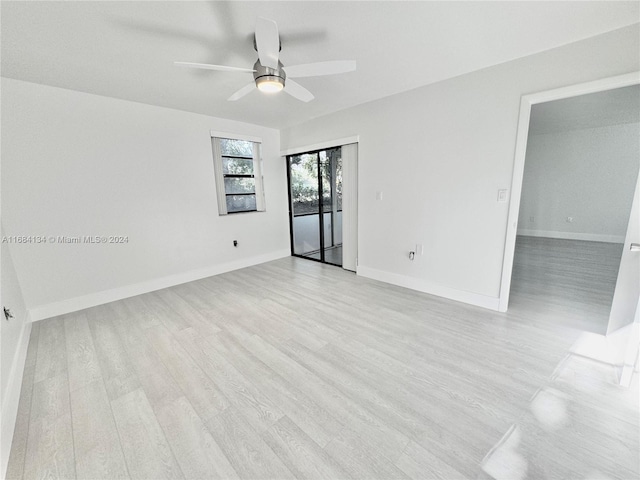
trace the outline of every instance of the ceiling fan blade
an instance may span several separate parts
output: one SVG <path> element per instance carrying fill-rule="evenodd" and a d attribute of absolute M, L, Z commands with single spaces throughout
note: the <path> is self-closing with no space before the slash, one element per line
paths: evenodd
<path fill-rule="evenodd" d="M 297 78 L 317 76 L 330 75 L 350 72 L 356 70 L 356 61 L 347 60 L 349 61 L 332 61 L 303 64 L 285 67 L 285 71 L 288 78 Z"/>
<path fill-rule="evenodd" d="M 226 100 L 231 101 L 235 101 L 243 97 L 248 94 L 256 88 L 255 82 L 251 82 L 243 87 L 237 91 Z"/>
<path fill-rule="evenodd" d="M 261 65 L 271 68 L 276 69 L 278 68 L 280 45 L 278 29 L 276 22 L 262 17 L 258 17 L 256 25 L 255 38 L 257 51 Z"/>
<path fill-rule="evenodd" d="M 284 91 L 295 98 L 299 100 L 304 102 L 308 102 L 314 99 L 314 95 L 301 85 L 294 81 L 289 79 L 287 79 L 285 84 Z"/>
<path fill-rule="evenodd" d="M 298 31 L 291 31 L 288 29 L 286 33 L 279 33 L 280 43 L 302 45 L 306 44 L 317 43 L 327 38 L 327 34 L 326 30 L 315 29 L 315 30 L 306 29 Z M 241 39 L 236 40 L 239 41 L 243 40 L 247 42 L 253 42 L 255 33 L 251 33 L 246 35 Z"/>
<path fill-rule="evenodd" d="M 255 71 L 254 69 L 250 68 L 235 67 L 219 65 L 208 64 L 185 62 L 174 62 L 174 65 L 184 67 L 221 71 L 242 72 L 246 72 L 250 73 Z"/>

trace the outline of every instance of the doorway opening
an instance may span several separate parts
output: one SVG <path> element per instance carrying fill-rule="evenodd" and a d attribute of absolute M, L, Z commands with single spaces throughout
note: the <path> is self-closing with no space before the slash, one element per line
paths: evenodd
<path fill-rule="evenodd" d="M 511 305 L 532 308 L 549 315 L 550 320 L 593 333 L 606 334 L 640 163 L 640 141 L 638 135 L 640 123 L 640 86 L 636 85 L 537 104 L 532 107 L 520 206 L 512 282 Z"/>
<path fill-rule="evenodd" d="M 637 133 L 640 123 L 640 89 L 636 73 L 523 97 L 516 152 L 499 310 L 506 311 L 507 307 L 534 309 L 551 322 L 602 335 L 612 330 L 613 311 L 620 307 L 622 296 L 635 309 L 638 290 L 625 279 L 627 267 L 636 270 L 640 262 L 630 261 L 628 253 L 634 217 L 632 210 L 639 169 L 640 143 Z M 626 290 L 635 289 L 635 304 L 630 295 L 620 295 Z M 627 316 L 633 322 L 633 311 Z"/>
<path fill-rule="evenodd" d="M 289 188 L 290 214 L 291 255 L 338 266 L 343 266 L 342 212 L 343 172 L 341 146 L 287 156 L 287 169 Z"/>

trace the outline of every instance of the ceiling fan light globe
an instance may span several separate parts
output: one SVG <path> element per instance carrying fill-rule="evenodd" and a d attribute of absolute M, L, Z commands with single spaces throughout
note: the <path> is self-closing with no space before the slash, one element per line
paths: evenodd
<path fill-rule="evenodd" d="M 257 87 L 261 92 L 270 93 L 276 93 L 281 91 L 284 87 L 284 79 L 276 76 L 264 76 L 256 79 L 256 83 Z"/>

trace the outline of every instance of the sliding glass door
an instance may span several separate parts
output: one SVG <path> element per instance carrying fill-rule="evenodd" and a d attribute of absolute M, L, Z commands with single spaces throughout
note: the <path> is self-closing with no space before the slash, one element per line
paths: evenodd
<path fill-rule="evenodd" d="M 287 157 L 289 185 L 291 240 L 293 255 L 335 265 L 342 266 L 342 170 L 341 147 L 326 149 Z"/>

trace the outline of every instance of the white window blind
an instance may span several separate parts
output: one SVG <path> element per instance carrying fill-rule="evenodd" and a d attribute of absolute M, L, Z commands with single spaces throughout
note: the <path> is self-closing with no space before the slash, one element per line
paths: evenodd
<path fill-rule="evenodd" d="M 342 226 L 343 254 L 342 265 L 345 270 L 357 271 L 358 240 L 358 226 L 357 222 L 358 216 L 358 143 L 354 143 L 341 146 L 343 184 L 342 205 Z"/>

